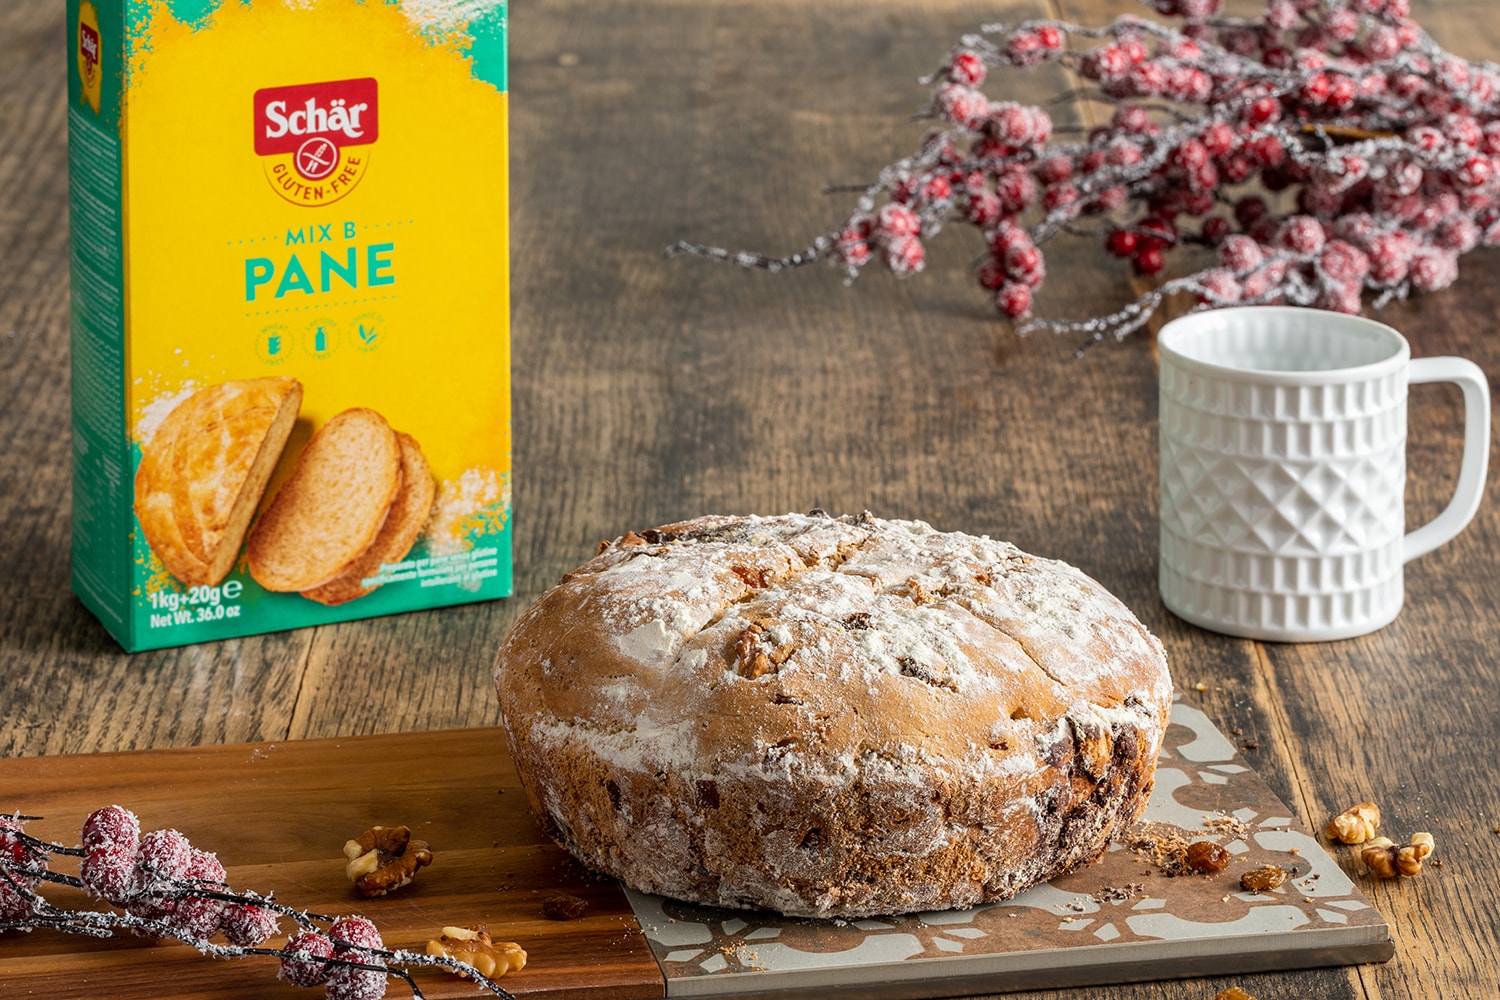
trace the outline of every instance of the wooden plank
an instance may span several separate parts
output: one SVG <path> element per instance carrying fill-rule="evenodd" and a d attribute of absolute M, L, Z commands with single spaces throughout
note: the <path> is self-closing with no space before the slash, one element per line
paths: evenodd
<path fill-rule="evenodd" d="M 539 833 L 533 822 L 498 728 L 416 734 L 0 761 L 0 801 L 45 818 L 28 826 L 28 831 L 66 845 L 77 843 L 82 819 L 99 806 L 116 801 L 138 813 L 144 830 L 174 826 L 200 848 L 216 852 L 227 868 L 230 886 L 272 893 L 283 903 L 325 914 L 359 913 L 377 922 L 388 946 L 419 950 L 446 925 L 486 924 L 498 940 L 517 940 L 529 953 L 528 967 L 503 981 L 531 997 L 659 997 L 665 992 L 660 972 L 619 887 L 588 872 Z M 211 962 L 181 944 L 133 939 L 102 941 L 42 931 L 0 938 L 0 981 L 11 996 L 32 988 L 55 998 L 155 997 L 166 979 L 179 998 L 304 996 L 303 990 L 276 982 L 274 959 Z M 432 846 L 435 860 L 408 888 L 375 900 L 360 899 L 344 876 L 343 842 L 373 825 L 408 825 Z M 588 899 L 588 912 L 575 921 L 550 921 L 541 912 L 541 900 L 557 891 Z M 473 985 L 440 972 L 425 972 L 418 980 L 428 998 L 476 996 Z M 59 905 L 87 903 L 79 893 L 63 888 L 46 892 Z"/>

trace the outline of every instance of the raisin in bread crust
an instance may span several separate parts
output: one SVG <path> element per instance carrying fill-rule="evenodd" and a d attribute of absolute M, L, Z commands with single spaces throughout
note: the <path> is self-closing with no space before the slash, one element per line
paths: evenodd
<path fill-rule="evenodd" d="M 778 517 L 706 517 L 619 538 L 541 597 L 518 621 L 499 652 L 494 672 L 510 748 L 532 808 L 550 834 L 584 863 L 635 888 L 691 901 L 808 916 L 857 916 L 964 907 L 999 899 L 1098 859 L 1117 830 L 1138 818 L 1148 797 L 1173 691 L 1162 647 L 1115 597 L 1070 565 L 1027 555 L 1008 543 L 865 516 L 837 519 L 816 513 Z"/>

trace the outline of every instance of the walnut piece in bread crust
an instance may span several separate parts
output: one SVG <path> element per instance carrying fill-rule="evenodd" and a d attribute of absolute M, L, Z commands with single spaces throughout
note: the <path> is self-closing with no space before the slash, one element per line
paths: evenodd
<path fill-rule="evenodd" d="M 776 910 L 789 915 L 850 917 L 973 906 L 1091 863 L 1146 806 L 1173 691 L 1162 647 L 1118 600 L 1078 570 L 987 538 L 939 532 L 924 523 L 813 513 L 806 516 L 701 518 L 620 538 L 537 600 L 516 624 L 499 651 L 494 672 L 509 745 L 532 809 L 550 835 L 585 863 L 640 890 L 713 905 Z"/>
<path fill-rule="evenodd" d="M 172 409 L 143 448 L 134 486 L 134 507 L 146 541 L 171 575 L 188 586 L 217 585 L 233 567 L 253 515 L 294 426 L 303 396 L 303 387 L 295 378 L 273 377 L 215 383 L 192 394 Z"/>

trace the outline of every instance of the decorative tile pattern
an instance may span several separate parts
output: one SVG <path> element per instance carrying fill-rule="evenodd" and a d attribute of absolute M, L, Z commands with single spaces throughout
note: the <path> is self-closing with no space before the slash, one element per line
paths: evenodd
<path fill-rule="evenodd" d="M 1242 824 L 1215 837 L 1235 858 L 1222 875 L 1169 877 L 1122 844 L 1115 844 L 1099 864 L 1026 891 L 1010 901 L 968 909 L 855 921 L 811 920 L 693 905 L 630 891 L 631 904 L 668 981 L 668 996 L 768 994 L 877 983 L 885 994 L 916 997 L 1075 985 L 1116 979 L 1216 973 L 1389 959 L 1392 951 L 1387 925 L 1332 857 L 1303 829 L 1202 712 L 1180 701 L 1175 706 L 1144 821 L 1191 833 L 1215 819 Z M 1239 890 L 1239 873 L 1264 864 L 1285 865 L 1294 875 L 1278 890 L 1256 895 Z"/>

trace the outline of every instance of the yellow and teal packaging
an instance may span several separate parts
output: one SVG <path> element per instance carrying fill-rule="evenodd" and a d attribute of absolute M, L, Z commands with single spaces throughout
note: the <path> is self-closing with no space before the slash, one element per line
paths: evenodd
<path fill-rule="evenodd" d="M 494 0 L 68 0 L 70 213 L 72 226 L 73 590 L 127 650 L 156 648 L 508 596 L 511 592 L 511 538 L 506 4 Z M 295 422 L 254 505 L 255 527 L 296 468 L 310 438 L 346 410 L 372 411 L 425 455 L 434 486 L 430 508 L 410 549 L 359 576 L 356 597 L 331 604 L 261 584 L 240 539 L 225 575 L 199 572 L 214 556 L 142 528 L 154 503 L 189 519 L 228 509 L 227 501 L 204 500 L 203 469 L 182 456 L 233 420 L 204 403 L 240 398 L 238 388 L 293 385 L 301 392 Z M 247 501 L 236 477 L 256 459 L 226 446 L 220 491 Z M 181 467 L 198 479 L 148 493 L 139 469 L 151 456 L 162 476 Z M 195 406 L 211 415 L 194 424 L 184 416 Z"/>

